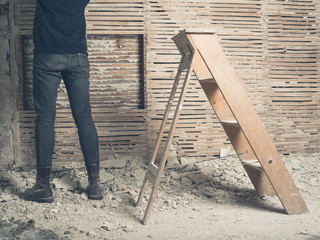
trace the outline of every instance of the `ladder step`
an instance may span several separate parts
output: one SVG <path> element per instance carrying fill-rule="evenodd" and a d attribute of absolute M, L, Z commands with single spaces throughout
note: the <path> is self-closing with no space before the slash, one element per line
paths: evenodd
<path fill-rule="evenodd" d="M 215 79 L 213 78 L 206 78 L 208 79 L 205 79 L 197 80 L 201 83 L 215 83 Z M 206 89 L 206 86 L 205 87 Z"/>
<path fill-rule="evenodd" d="M 157 166 L 152 162 L 150 162 L 148 166 L 147 172 L 146 174 L 147 178 L 150 182 L 150 183 L 154 185 L 156 181 L 158 173 L 159 173 L 159 170 Z"/>
<path fill-rule="evenodd" d="M 221 124 L 224 125 L 228 125 L 238 127 L 240 127 L 239 123 L 235 120 L 221 120 Z"/>
<path fill-rule="evenodd" d="M 257 160 L 242 160 L 243 165 L 254 168 L 260 171 L 264 171 L 259 161 Z"/>

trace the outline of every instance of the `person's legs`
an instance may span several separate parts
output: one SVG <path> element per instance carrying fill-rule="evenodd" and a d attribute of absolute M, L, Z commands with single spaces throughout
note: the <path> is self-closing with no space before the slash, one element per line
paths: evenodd
<path fill-rule="evenodd" d="M 36 54 L 34 58 L 33 71 L 33 94 L 36 116 L 35 136 L 36 150 L 37 167 L 51 167 L 52 163 L 52 156 L 54 149 L 55 141 L 54 124 L 56 112 L 56 108 L 57 90 L 61 81 L 61 72 L 68 60 L 65 55 L 49 54 Z"/>
<path fill-rule="evenodd" d="M 73 116 L 78 129 L 78 133 L 81 147 L 85 161 L 88 174 L 89 185 L 87 189 L 87 192 L 89 199 L 99 200 L 103 198 L 103 190 L 100 185 L 99 172 L 99 149 L 97 132 L 92 117 L 89 93 L 89 62 L 86 54 L 79 53 L 71 55 L 70 67 L 61 73 L 66 86 L 71 107 Z"/>
<path fill-rule="evenodd" d="M 88 55 L 80 53 L 82 54 L 74 54 L 72 55 L 69 68 L 62 72 L 62 76 L 67 90 L 73 116 L 78 129 L 78 133 L 81 147 L 85 161 L 86 165 L 99 164 L 99 155 L 98 138 L 97 133 L 92 117 L 90 102 L 89 91 L 89 64 L 87 56 Z"/>
<path fill-rule="evenodd" d="M 55 136 L 54 135 L 54 124 L 56 108 L 57 89 L 61 80 L 61 72 L 68 61 L 65 55 L 47 54 L 35 54 L 33 66 L 33 93 L 36 116 L 35 124 L 36 124 L 35 134 L 36 152 L 37 171 L 36 184 L 31 188 L 27 189 L 24 193 L 24 199 L 39 202 L 53 202 L 54 198 L 50 186 L 50 176 L 52 161 L 52 156 L 54 149 Z"/>

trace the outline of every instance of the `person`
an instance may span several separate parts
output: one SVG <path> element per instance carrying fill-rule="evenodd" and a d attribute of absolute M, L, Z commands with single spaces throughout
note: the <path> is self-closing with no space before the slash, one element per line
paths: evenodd
<path fill-rule="evenodd" d="M 85 9 L 90 0 L 37 0 L 34 20 L 33 33 L 34 49 L 33 72 L 33 96 L 36 116 L 35 125 L 35 137 L 37 173 L 35 186 L 24 191 L 24 199 L 39 202 L 53 202 L 54 198 L 50 186 L 50 177 L 55 140 L 54 124 L 56 112 L 56 108 L 57 90 L 62 78 L 66 87 L 73 117 L 77 126 L 80 143 L 88 175 L 89 182 L 86 192 L 89 199 L 100 200 L 103 198 L 103 190 L 100 183 L 99 172 L 99 152 L 97 132 L 92 117 L 89 95 L 89 66 L 86 35 Z"/>

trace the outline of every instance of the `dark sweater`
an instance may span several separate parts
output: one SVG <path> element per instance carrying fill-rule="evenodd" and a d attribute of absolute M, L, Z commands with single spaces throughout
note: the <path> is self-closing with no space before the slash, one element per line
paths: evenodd
<path fill-rule="evenodd" d="M 84 11 L 90 0 L 37 0 L 36 12 L 35 14 L 33 32 L 33 39 L 35 47 L 34 51 L 37 53 L 63 54 L 82 53 L 87 53 L 86 30 L 86 25 Z"/>

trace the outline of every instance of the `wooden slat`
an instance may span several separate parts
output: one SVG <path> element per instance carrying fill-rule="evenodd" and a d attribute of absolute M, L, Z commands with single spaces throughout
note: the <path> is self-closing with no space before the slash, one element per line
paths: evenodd
<path fill-rule="evenodd" d="M 105 0 L 101 1 L 95 0 L 91 0 L 87 8 L 86 16 L 87 18 L 87 32 L 90 34 L 130 34 L 143 34 L 145 29 L 144 15 L 145 7 L 144 1 L 129 1 L 127 0 L 119 2 L 112 2 Z M 21 34 L 32 34 L 34 13 L 36 4 L 36 0 L 18 0 L 16 6 L 16 20 L 18 29 Z"/>

